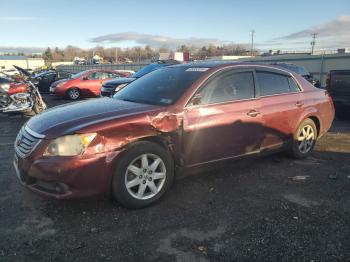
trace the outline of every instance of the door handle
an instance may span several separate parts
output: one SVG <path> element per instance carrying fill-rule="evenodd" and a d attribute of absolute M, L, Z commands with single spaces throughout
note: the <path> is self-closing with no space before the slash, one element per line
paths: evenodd
<path fill-rule="evenodd" d="M 294 104 L 298 107 L 301 107 L 305 104 L 303 103 L 299 101 L 298 101 Z"/>
<path fill-rule="evenodd" d="M 254 109 L 254 110 L 249 111 L 247 114 L 247 115 L 251 117 L 255 117 L 259 115 L 260 113 L 260 112 Z"/>

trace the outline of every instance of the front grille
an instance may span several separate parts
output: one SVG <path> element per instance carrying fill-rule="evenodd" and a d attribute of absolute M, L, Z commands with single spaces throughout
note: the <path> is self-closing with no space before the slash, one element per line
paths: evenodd
<path fill-rule="evenodd" d="M 24 126 L 19 132 L 16 138 L 15 143 L 15 151 L 18 156 L 22 158 L 25 158 L 30 155 L 40 142 L 45 136 L 40 134 L 38 134 L 30 129 L 26 126 Z"/>

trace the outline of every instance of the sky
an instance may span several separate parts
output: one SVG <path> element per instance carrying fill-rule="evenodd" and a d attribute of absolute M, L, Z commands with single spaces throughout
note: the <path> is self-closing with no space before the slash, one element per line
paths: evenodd
<path fill-rule="evenodd" d="M 316 42 L 316 49 L 335 49 L 343 47 L 350 47 L 350 0 L 246 0 L 242 1 L 224 0 L 149 0 L 145 1 L 139 0 L 126 1 L 106 0 L 0 0 L 0 51 L 6 49 L 27 48 L 35 51 L 47 47 L 74 45 L 83 48 L 89 48 L 98 45 L 106 47 L 116 46 L 125 47 L 150 45 L 154 47 L 162 46 L 175 48 L 182 44 L 206 45 L 210 43 L 215 44 L 226 44 L 231 43 L 249 45 L 251 38 L 251 29 L 255 31 L 254 37 L 255 47 L 262 50 L 274 49 L 289 50 L 310 50 L 311 33 L 319 33 Z"/>

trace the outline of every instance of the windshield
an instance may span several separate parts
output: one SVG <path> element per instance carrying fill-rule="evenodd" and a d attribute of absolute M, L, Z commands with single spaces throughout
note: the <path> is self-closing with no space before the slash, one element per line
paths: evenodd
<path fill-rule="evenodd" d="M 131 77 L 136 78 L 140 78 L 140 77 L 149 73 L 155 70 L 160 67 L 163 67 L 158 64 L 154 63 L 155 64 L 149 64 L 149 65 L 144 67 L 132 75 Z"/>
<path fill-rule="evenodd" d="M 199 70 L 191 70 L 191 68 L 181 67 L 164 67 L 148 74 L 140 78 L 129 84 L 123 89 L 114 95 L 115 99 L 140 103 L 159 105 L 169 105 L 175 103 L 181 96 L 207 69 Z"/>
<path fill-rule="evenodd" d="M 80 72 L 72 75 L 71 78 L 74 79 L 81 77 L 81 76 L 90 71 L 91 70 L 86 70 L 81 72 Z"/>

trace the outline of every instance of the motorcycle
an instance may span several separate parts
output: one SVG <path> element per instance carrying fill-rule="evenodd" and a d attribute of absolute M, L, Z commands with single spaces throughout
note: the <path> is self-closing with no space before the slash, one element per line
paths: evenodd
<path fill-rule="evenodd" d="M 0 112 L 7 113 L 7 114 L 18 113 L 28 115 L 30 116 L 38 114 L 45 110 L 47 106 L 35 84 L 32 82 L 31 74 L 24 69 L 14 65 L 17 70 L 22 76 L 23 83 L 17 83 L 5 86 L 6 88 L 0 88 Z"/>

